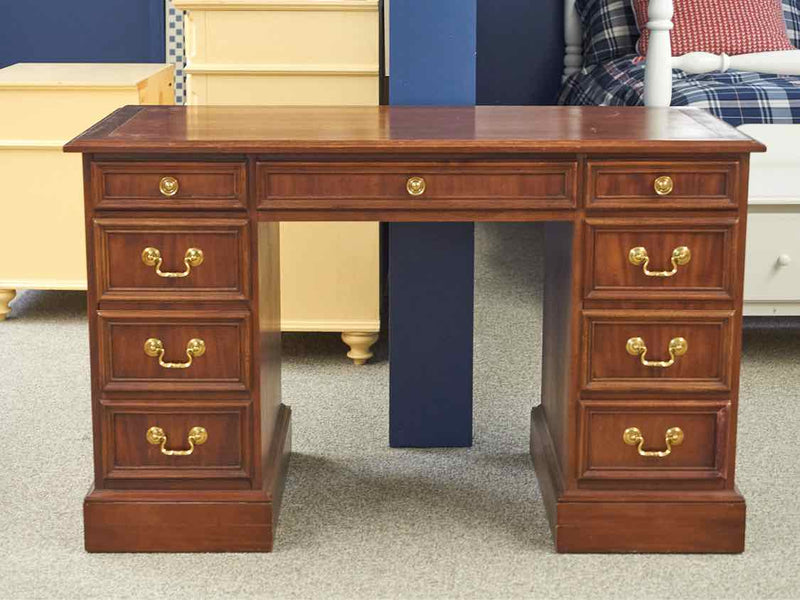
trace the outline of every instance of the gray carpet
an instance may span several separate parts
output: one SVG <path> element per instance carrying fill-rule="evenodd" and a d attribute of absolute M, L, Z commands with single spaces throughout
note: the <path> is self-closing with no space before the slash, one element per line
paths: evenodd
<path fill-rule="evenodd" d="M 344 360 L 344 348 L 334 335 L 295 335 L 285 337 L 284 401 L 293 407 L 294 449 L 275 551 L 271 554 L 181 555 L 88 555 L 82 548 L 81 501 L 91 482 L 91 445 L 85 297 L 81 293 L 25 292 L 13 304 L 12 318 L 0 325 L 0 450 L 2 460 L 0 532 L 0 598 L 454 598 L 779 598 L 800 597 L 800 513 L 798 453 L 800 442 L 800 335 L 797 328 L 753 329 L 745 333 L 739 435 L 738 484 L 748 501 L 747 551 L 742 555 L 555 555 L 527 449 L 529 409 L 539 397 L 541 260 L 539 227 L 528 225 L 478 225 L 476 234 L 475 443 L 471 449 L 393 450 L 388 448 L 388 369 L 384 339 L 378 349 L 378 361 L 357 369 Z"/>

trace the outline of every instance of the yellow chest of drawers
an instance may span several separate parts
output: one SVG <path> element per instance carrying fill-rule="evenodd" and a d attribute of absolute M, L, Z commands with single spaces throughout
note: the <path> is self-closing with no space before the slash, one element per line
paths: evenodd
<path fill-rule="evenodd" d="M 0 178 L 2 182 L 0 232 L 0 320 L 10 312 L 9 303 L 15 296 L 17 289 L 87 289 L 86 264 L 81 168 L 78 157 L 64 154 L 61 149 L 66 142 L 115 109 L 129 104 L 173 104 L 173 67 L 161 64 L 79 64 L 21 63 L 0 70 Z"/>
<path fill-rule="evenodd" d="M 379 9 L 377 0 L 174 0 L 176 8 L 186 10 L 187 103 L 191 105 L 377 105 L 379 101 Z M 342 332 L 342 340 L 350 346 L 349 356 L 359 365 L 372 356 L 369 347 L 377 340 L 379 327 L 379 234 L 378 223 L 281 223 L 281 330 Z"/>

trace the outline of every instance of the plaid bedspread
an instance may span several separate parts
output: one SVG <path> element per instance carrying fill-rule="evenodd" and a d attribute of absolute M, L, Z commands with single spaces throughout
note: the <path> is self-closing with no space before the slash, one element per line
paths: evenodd
<path fill-rule="evenodd" d="M 800 123 L 800 77 L 771 75 L 738 71 L 692 75 L 674 69 L 672 105 L 702 107 L 733 126 L 760 123 Z M 559 104 L 576 105 L 642 105 L 644 88 L 644 62 L 634 63 L 635 55 L 628 55 L 617 59 L 587 66 L 567 78 L 560 93 Z"/>

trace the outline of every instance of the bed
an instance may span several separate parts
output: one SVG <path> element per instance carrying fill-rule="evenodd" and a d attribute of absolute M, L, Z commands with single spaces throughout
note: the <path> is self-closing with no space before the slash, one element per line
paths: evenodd
<path fill-rule="evenodd" d="M 795 184 L 800 168 L 800 50 L 733 56 L 694 53 L 672 58 L 669 33 L 673 14 L 673 0 L 650 0 L 648 24 L 650 42 L 646 61 L 641 61 L 635 47 L 639 34 L 629 0 L 584 0 L 577 9 L 575 0 L 565 0 L 565 35 L 566 47 L 564 76 L 559 104 L 623 106 L 629 105 L 701 107 L 767 145 L 767 153 L 753 156 L 751 165 L 744 312 L 748 316 L 800 315 L 800 187 Z M 800 0 L 783 0 L 783 13 L 789 40 L 796 48 L 800 47 Z"/>

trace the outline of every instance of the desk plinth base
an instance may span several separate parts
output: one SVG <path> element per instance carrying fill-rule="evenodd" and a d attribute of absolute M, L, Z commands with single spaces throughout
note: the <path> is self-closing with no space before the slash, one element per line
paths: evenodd
<path fill-rule="evenodd" d="M 561 491 L 560 476 L 544 412 L 541 407 L 534 407 L 531 416 L 531 452 L 552 532 L 557 553 L 739 553 L 744 550 L 745 530 L 745 501 L 736 491 L 721 495 L 719 500 L 691 500 L 691 492 L 687 492 L 679 499 L 669 498 L 641 501 L 604 499 L 600 500 L 565 500 Z"/>
<path fill-rule="evenodd" d="M 264 479 L 264 490 L 179 490 L 171 491 L 123 490 L 91 490 L 84 501 L 85 548 L 89 552 L 268 552 L 272 550 L 291 446 L 290 409 L 282 405 Z"/>

